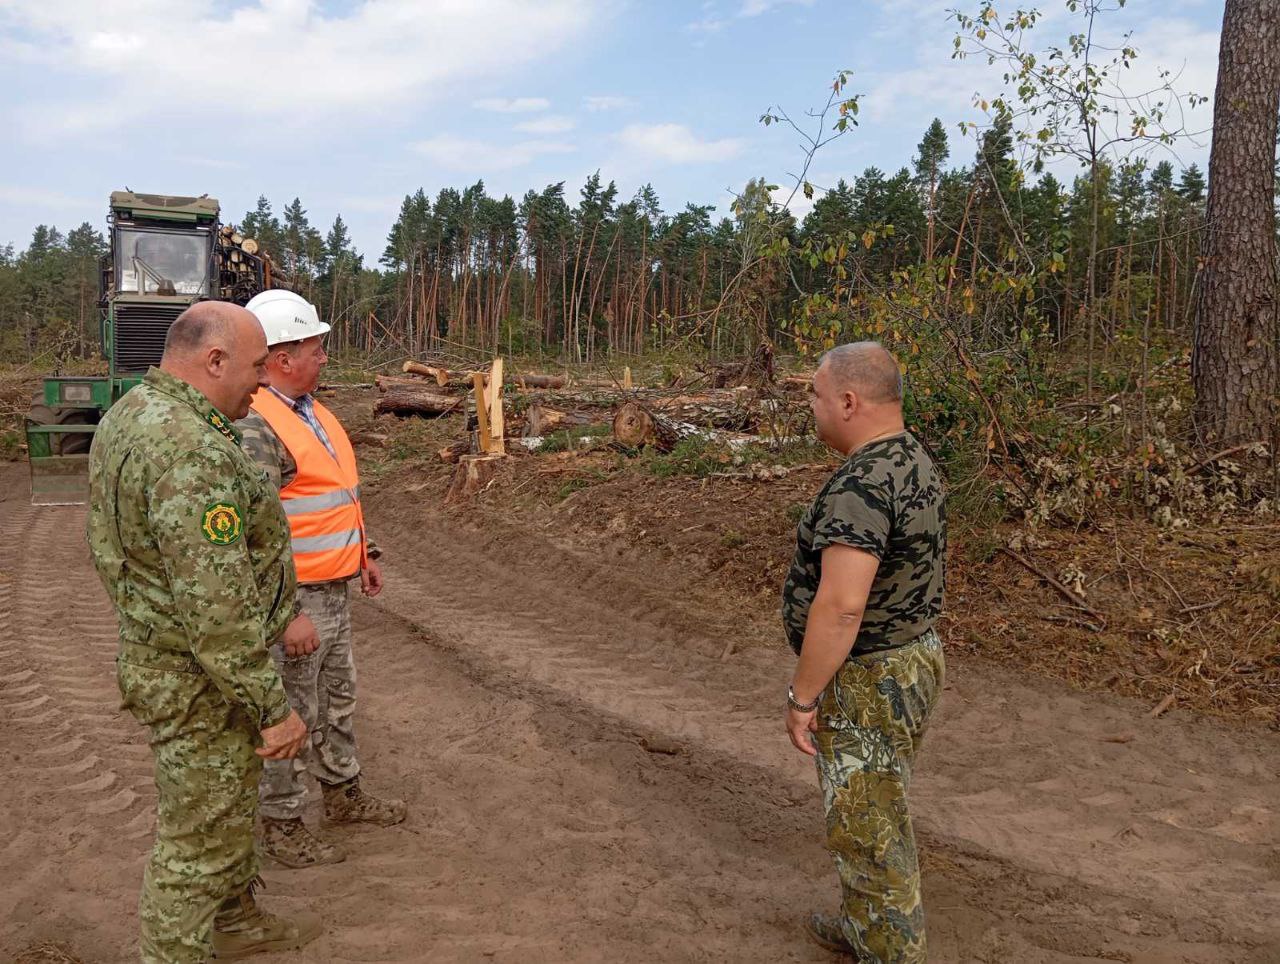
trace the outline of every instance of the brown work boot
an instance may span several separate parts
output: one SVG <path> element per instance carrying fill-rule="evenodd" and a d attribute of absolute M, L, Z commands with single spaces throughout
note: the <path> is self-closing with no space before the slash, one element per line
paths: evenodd
<path fill-rule="evenodd" d="M 261 850 L 262 854 L 289 868 L 299 868 L 340 862 L 346 859 L 346 853 L 339 847 L 323 840 L 314 834 L 300 818 L 282 820 L 264 817 Z"/>
<path fill-rule="evenodd" d="M 407 813 L 406 803 L 398 800 L 385 800 L 365 793 L 360 787 L 359 776 L 340 784 L 332 785 L 321 783 L 326 818 L 331 822 L 340 823 L 366 822 L 382 826 L 389 826 L 403 822 Z"/>
<path fill-rule="evenodd" d="M 839 918 L 832 915 L 813 913 L 805 922 L 806 933 L 813 941 L 827 950 L 852 956 L 855 961 L 859 961 L 858 952 L 845 936 Z"/>
<path fill-rule="evenodd" d="M 212 932 L 213 957 L 218 960 L 237 959 L 264 952 L 295 950 L 309 943 L 321 934 L 323 929 L 319 916 L 309 911 L 299 911 L 291 918 L 280 917 L 262 910 L 254 898 L 254 889 L 261 886 L 261 878 L 255 878 L 242 893 L 223 902 L 216 915 Z"/>

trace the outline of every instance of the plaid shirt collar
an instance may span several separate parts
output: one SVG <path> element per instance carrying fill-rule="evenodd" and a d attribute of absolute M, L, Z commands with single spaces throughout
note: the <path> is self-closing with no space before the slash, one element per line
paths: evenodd
<path fill-rule="evenodd" d="M 323 426 L 316 417 L 312 395 L 305 394 L 296 399 L 292 399 L 280 392 L 272 386 L 267 386 L 269 391 L 293 410 L 311 428 L 330 454 L 336 459 L 336 452 Z"/>

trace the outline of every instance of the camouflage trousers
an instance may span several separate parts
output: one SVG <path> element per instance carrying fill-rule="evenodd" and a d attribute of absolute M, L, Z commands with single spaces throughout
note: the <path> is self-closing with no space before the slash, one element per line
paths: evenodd
<path fill-rule="evenodd" d="M 211 950 L 210 931 L 220 903 L 242 892 L 258 871 L 253 835 L 261 761 L 254 753 L 258 729 L 243 710 L 229 704 L 196 661 L 176 655 L 153 660 L 164 668 L 118 660 L 117 671 L 123 706 L 150 730 L 150 744 L 155 757 L 155 782 L 158 796 L 156 840 L 145 872 L 139 907 L 141 960 L 149 964 L 182 964 L 206 961 Z"/>
<path fill-rule="evenodd" d="M 353 720 L 356 697 L 356 670 L 353 656 L 348 581 L 320 584 L 298 586 L 298 596 L 304 612 L 314 621 L 320 648 L 305 657 L 286 657 L 279 643 L 271 648 L 291 705 L 303 719 L 311 733 L 311 745 L 294 760 L 265 761 L 259 792 L 262 816 L 279 820 L 301 817 L 306 797 L 304 778 L 307 772 L 326 784 L 338 784 L 359 775 Z"/>
<path fill-rule="evenodd" d="M 940 639 L 932 629 L 910 644 L 891 651 L 848 659 L 821 697 L 816 738 L 818 774 L 823 793 L 827 828 L 827 848 L 833 855 L 842 888 L 842 924 L 845 938 L 858 950 L 859 961 L 887 964 L 915 964 L 926 960 L 926 942 L 917 853 L 907 800 L 912 764 L 944 683 L 944 656 Z"/>

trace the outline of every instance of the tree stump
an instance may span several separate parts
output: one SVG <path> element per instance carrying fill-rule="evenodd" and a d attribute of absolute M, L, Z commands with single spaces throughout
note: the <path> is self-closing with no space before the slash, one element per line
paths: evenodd
<path fill-rule="evenodd" d="M 617 407 L 613 421 L 613 433 L 615 440 L 624 445 L 634 448 L 649 446 L 664 452 L 670 451 L 679 440 L 696 430 L 691 426 L 682 425 L 634 401 L 628 401 Z"/>
<path fill-rule="evenodd" d="M 444 500 L 446 504 L 472 497 L 492 481 L 496 473 L 497 466 L 503 456 L 490 454 L 460 455 L 451 483 Z"/>

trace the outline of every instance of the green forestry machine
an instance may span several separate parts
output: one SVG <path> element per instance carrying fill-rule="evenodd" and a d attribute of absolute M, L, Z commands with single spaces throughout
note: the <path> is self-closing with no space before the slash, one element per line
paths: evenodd
<path fill-rule="evenodd" d="M 105 376 L 56 376 L 45 378 L 43 391 L 36 394 L 27 418 L 26 433 L 32 481 L 32 503 L 39 505 L 82 504 L 88 499 L 88 452 L 101 415 L 139 382 L 149 367 L 160 362 L 168 329 L 179 314 L 196 301 L 213 299 L 243 304 L 265 288 L 282 286 L 270 259 L 254 241 L 219 223 L 219 203 L 209 196 L 185 197 L 135 193 L 127 190 L 111 193 L 109 217 L 110 249 L 100 265 L 101 345 L 109 370 Z"/>

